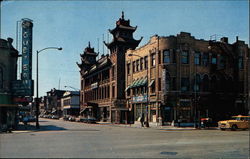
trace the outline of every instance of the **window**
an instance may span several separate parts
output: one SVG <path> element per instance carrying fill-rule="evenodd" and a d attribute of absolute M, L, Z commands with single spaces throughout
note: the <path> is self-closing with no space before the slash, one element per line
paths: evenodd
<path fill-rule="evenodd" d="M 161 59 L 162 55 L 161 57 L 161 51 L 159 49 L 158 58 L 158 63 L 161 64 Z"/>
<path fill-rule="evenodd" d="M 225 58 L 222 54 L 219 59 L 220 60 L 219 63 L 219 67 L 222 69 L 226 68 L 225 67 L 225 62 L 226 64 Z"/>
<path fill-rule="evenodd" d="M 129 76 L 130 72 L 130 63 L 128 63 L 127 66 L 127 73 Z"/>
<path fill-rule="evenodd" d="M 161 78 L 158 78 L 158 90 L 161 91 L 161 82 L 162 84 Z"/>
<path fill-rule="evenodd" d="M 152 54 L 151 55 L 151 66 L 155 66 L 156 63 L 155 58 L 156 54 L 154 53 Z"/>
<path fill-rule="evenodd" d="M 243 69 L 244 67 L 243 61 L 243 57 L 241 55 L 238 59 L 238 65 L 239 69 Z"/>
<path fill-rule="evenodd" d="M 166 91 L 170 91 L 170 84 L 171 80 L 170 75 L 169 73 L 166 73 L 166 88 L 165 86 L 166 90 Z"/>
<path fill-rule="evenodd" d="M 188 58 L 189 60 L 189 55 L 187 51 L 183 51 L 182 53 L 182 57 L 181 58 L 182 64 L 188 64 L 189 62 Z"/>
<path fill-rule="evenodd" d="M 205 92 L 209 91 L 209 79 L 208 75 L 204 75 L 202 83 L 203 89 L 204 93 Z"/>
<path fill-rule="evenodd" d="M 170 51 L 168 50 L 164 50 L 163 52 L 164 60 L 163 58 L 164 63 L 170 63 Z"/>
<path fill-rule="evenodd" d="M 153 82 L 153 84 L 151 86 L 151 93 L 155 93 L 155 82 Z"/>
<path fill-rule="evenodd" d="M 136 64 L 135 60 L 133 63 L 133 74 L 135 72 Z"/>
<path fill-rule="evenodd" d="M 195 74 L 197 75 L 194 77 L 194 86 L 193 90 L 196 92 L 199 92 L 200 90 L 201 78 L 199 74 Z"/>
<path fill-rule="evenodd" d="M 1 66 L 0 68 L 0 89 L 4 88 L 3 87 L 3 70 Z"/>
<path fill-rule="evenodd" d="M 173 50 L 173 54 L 172 59 L 173 57 L 173 63 L 176 63 L 176 50 Z"/>
<path fill-rule="evenodd" d="M 112 97 L 115 97 L 115 86 L 112 86 Z"/>
<path fill-rule="evenodd" d="M 181 78 L 181 91 L 185 92 L 189 90 L 189 78 Z"/>
<path fill-rule="evenodd" d="M 204 53 L 202 59 L 202 65 L 204 66 L 208 66 L 209 60 L 209 55 L 206 53 Z"/>
<path fill-rule="evenodd" d="M 195 56 L 194 59 L 195 57 L 194 61 L 196 65 L 200 65 L 200 52 L 195 52 Z"/>
<path fill-rule="evenodd" d="M 145 67 L 143 68 L 148 69 L 148 56 L 145 56 L 144 59 L 144 65 Z"/>
<path fill-rule="evenodd" d="M 139 71 L 139 60 L 136 60 L 136 72 Z"/>
<path fill-rule="evenodd" d="M 176 77 L 173 77 L 172 80 L 172 90 L 176 90 L 177 86 L 176 88 Z"/>
<path fill-rule="evenodd" d="M 217 55 L 212 55 L 212 58 L 211 63 L 213 64 L 217 64 Z"/>
<path fill-rule="evenodd" d="M 140 61 L 140 70 L 143 70 L 143 66 L 144 62 L 143 64 L 143 58 L 141 58 Z"/>

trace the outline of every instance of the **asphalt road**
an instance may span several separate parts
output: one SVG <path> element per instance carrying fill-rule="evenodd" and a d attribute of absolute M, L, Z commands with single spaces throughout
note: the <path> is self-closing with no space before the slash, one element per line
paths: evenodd
<path fill-rule="evenodd" d="M 245 158 L 249 158 L 249 131 L 231 131 L 209 130 L 166 130 L 154 128 L 140 128 L 120 127 L 109 125 L 88 124 L 46 119 L 41 119 L 40 123 L 41 127 L 41 131 L 19 131 L 11 133 L 4 133 L 0 134 L 0 157 L 5 158 L 9 157 L 14 158 L 94 158 L 198 158 L 233 158 L 231 159 Z"/>

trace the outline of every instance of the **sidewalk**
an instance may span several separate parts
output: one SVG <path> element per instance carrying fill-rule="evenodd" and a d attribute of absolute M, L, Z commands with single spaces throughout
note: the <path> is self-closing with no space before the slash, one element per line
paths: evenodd
<path fill-rule="evenodd" d="M 189 126 L 180 126 L 182 127 L 174 126 L 162 126 L 154 124 L 149 124 L 149 125 L 148 129 L 152 129 L 167 130 L 215 130 L 219 129 L 217 127 L 203 128 L 196 128 Z M 148 128 L 146 127 L 141 127 L 141 124 L 139 122 L 134 124 L 116 124 L 108 122 L 98 122 L 99 125 L 106 125 L 118 127 L 122 127 L 135 128 Z"/>

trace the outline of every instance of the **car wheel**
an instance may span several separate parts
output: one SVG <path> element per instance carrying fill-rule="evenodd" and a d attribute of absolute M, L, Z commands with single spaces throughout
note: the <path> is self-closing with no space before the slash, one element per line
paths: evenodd
<path fill-rule="evenodd" d="M 225 128 L 219 128 L 223 131 L 225 131 Z"/>
<path fill-rule="evenodd" d="M 238 125 L 232 125 L 232 126 L 231 130 L 234 131 L 239 128 L 236 126 Z"/>

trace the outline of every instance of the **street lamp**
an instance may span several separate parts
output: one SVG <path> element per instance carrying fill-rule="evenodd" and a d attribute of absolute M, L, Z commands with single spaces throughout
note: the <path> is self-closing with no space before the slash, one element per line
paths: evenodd
<path fill-rule="evenodd" d="M 149 90 L 148 83 L 149 85 L 148 78 L 148 64 L 147 66 L 146 70 L 147 68 L 147 74 L 146 72 L 147 78 L 147 93 L 146 108 L 146 119 L 145 126 L 148 127 L 149 127 L 148 116 L 148 112 L 149 98 Z M 140 56 L 135 54 L 130 53 L 130 54 L 127 55 L 131 57 L 132 56 L 136 56 L 142 58 L 144 58 Z"/>
<path fill-rule="evenodd" d="M 40 128 L 39 125 L 38 117 L 39 113 L 39 105 L 40 101 L 39 100 L 38 87 L 39 89 L 38 84 L 38 57 L 39 53 L 45 50 L 50 49 L 62 50 L 61 46 L 60 48 L 56 47 L 47 47 L 38 51 L 37 49 L 37 65 L 36 70 L 37 68 L 36 73 L 37 71 L 36 78 L 36 83 L 37 87 L 35 88 L 37 88 L 36 92 L 37 90 L 36 95 L 37 93 L 36 102 L 36 128 L 38 129 Z"/>

